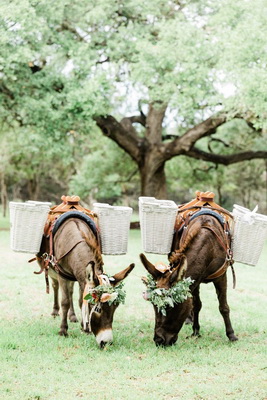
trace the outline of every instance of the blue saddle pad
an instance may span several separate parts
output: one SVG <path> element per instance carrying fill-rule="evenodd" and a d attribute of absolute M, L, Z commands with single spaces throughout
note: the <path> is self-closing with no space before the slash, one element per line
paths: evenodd
<path fill-rule="evenodd" d="M 223 227 L 225 222 L 224 218 L 218 213 L 212 210 L 207 209 L 203 209 L 195 213 L 190 217 L 189 222 L 201 215 L 210 215 L 214 217 L 220 222 Z"/>
<path fill-rule="evenodd" d="M 67 219 L 72 218 L 77 218 L 87 223 L 87 224 L 97 238 L 98 238 L 97 229 L 95 223 L 92 218 L 91 218 L 84 213 L 77 211 L 67 211 L 67 212 L 63 214 L 57 219 L 52 231 L 53 235 L 54 236 L 59 228 Z"/>

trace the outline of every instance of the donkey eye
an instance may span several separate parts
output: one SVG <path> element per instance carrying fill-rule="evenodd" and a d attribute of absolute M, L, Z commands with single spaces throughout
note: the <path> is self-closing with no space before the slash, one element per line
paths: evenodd
<path fill-rule="evenodd" d="M 99 314 L 101 313 L 101 306 L 99 305 L 97 305 L 94 311 L 95 312 Z"/>

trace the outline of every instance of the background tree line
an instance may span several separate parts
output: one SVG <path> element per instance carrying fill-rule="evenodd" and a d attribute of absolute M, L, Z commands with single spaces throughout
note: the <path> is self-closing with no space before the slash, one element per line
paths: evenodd
<path fill-rule="evenodd" d="M 3 204 L 9 199 L 33 199 L 58 201 L 63 193 L 77 193 L 89 204 L 94 200 L 117 202 L 135 205 L 139 194 L 171 198 L 180 203 L 192 198 L 196 189 L 217 191 L 216 201 L 230 208 L 235 201 L 250 207 L 259 202 L 262 212 L 266 211 L 266 102 L 266 29 L 263 0 L 257 0 L 253 3 L 242 0 L 234 4 L 230 0 L 214 1 L 116 1 L 64 1 L 52 2 L 32 0 L 5 1 L 0 4 L 0 31 L 2 54 L 0 58 L 0 102 L 1 138 L 0 165 L 1 199 Z"/>

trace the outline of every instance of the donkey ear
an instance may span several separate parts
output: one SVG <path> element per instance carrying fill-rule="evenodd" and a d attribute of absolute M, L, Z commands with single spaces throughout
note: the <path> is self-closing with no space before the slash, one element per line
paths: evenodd
<path fill-rule="evenodd" d="M 135 266 L 135 265 L 133 262 L 130 266 L 118 273 L 114 275 L 110 279 L 110 281 L 111 285 L 115 286 L 117 284 L 127 277 L 131 271 L 132 271 Z"/>
<path fill-rule="evenodd" d="M 88 282 L 94 282 L 94 285 L 97 286 L 101 283 L 99 283 L 98 274 L 96 272 L 95 267 L 95 263 L 94 261 L 90 261 L 87 266 L 86 269 L 86 275 Z"/>
<path fill-rule="evenodd" d="M 149 262 L 145 255 L 142 253 L 141 252 L 140 257 L 141 261 L 144 266 L 148 272 L 148 274 L 149 272 L 156 281 L 160 276 L 162 276 L 162 273 L 158 270 L 155 267 L 151 262 Z"/>
<path fill-rule="evenodd" d="M 187 268 L 187 260 L 185 255 L 181 255 L 180 261 L 178 266 L 173 270 L 170 276 L 169 283 L 172 285 L 182 280 L 185 276 L 185 275 Z"/>

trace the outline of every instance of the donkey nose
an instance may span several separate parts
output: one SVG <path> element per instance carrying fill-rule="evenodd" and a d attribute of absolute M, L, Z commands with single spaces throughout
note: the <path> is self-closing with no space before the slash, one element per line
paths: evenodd
<path fill-rule="evenodd" d="M 96 336 L 96 338 L 98 345 L 101 347 L 99 348 L 104 348 L 106 344 L 108 344 L 112 343 L 113 339 L 112 330 L 110 329 L 100 331 Z"/>
<path fill-rule="evenodd" d="M 177 340 L 177 335 L 172 336 L 168 335 L 164 336 L 155 335 L 154 337 L 154 341 L 157 347 L 158 346 L 170 346 L 174 344 Z"/>
<path fill-rule="evenodd" d="M 165 340 L 166 339 L 160 336 L 156 336 L 155 334 L 154 341 L 157 347 L 158 346 L 164 346 L 166 345 Z"/>

